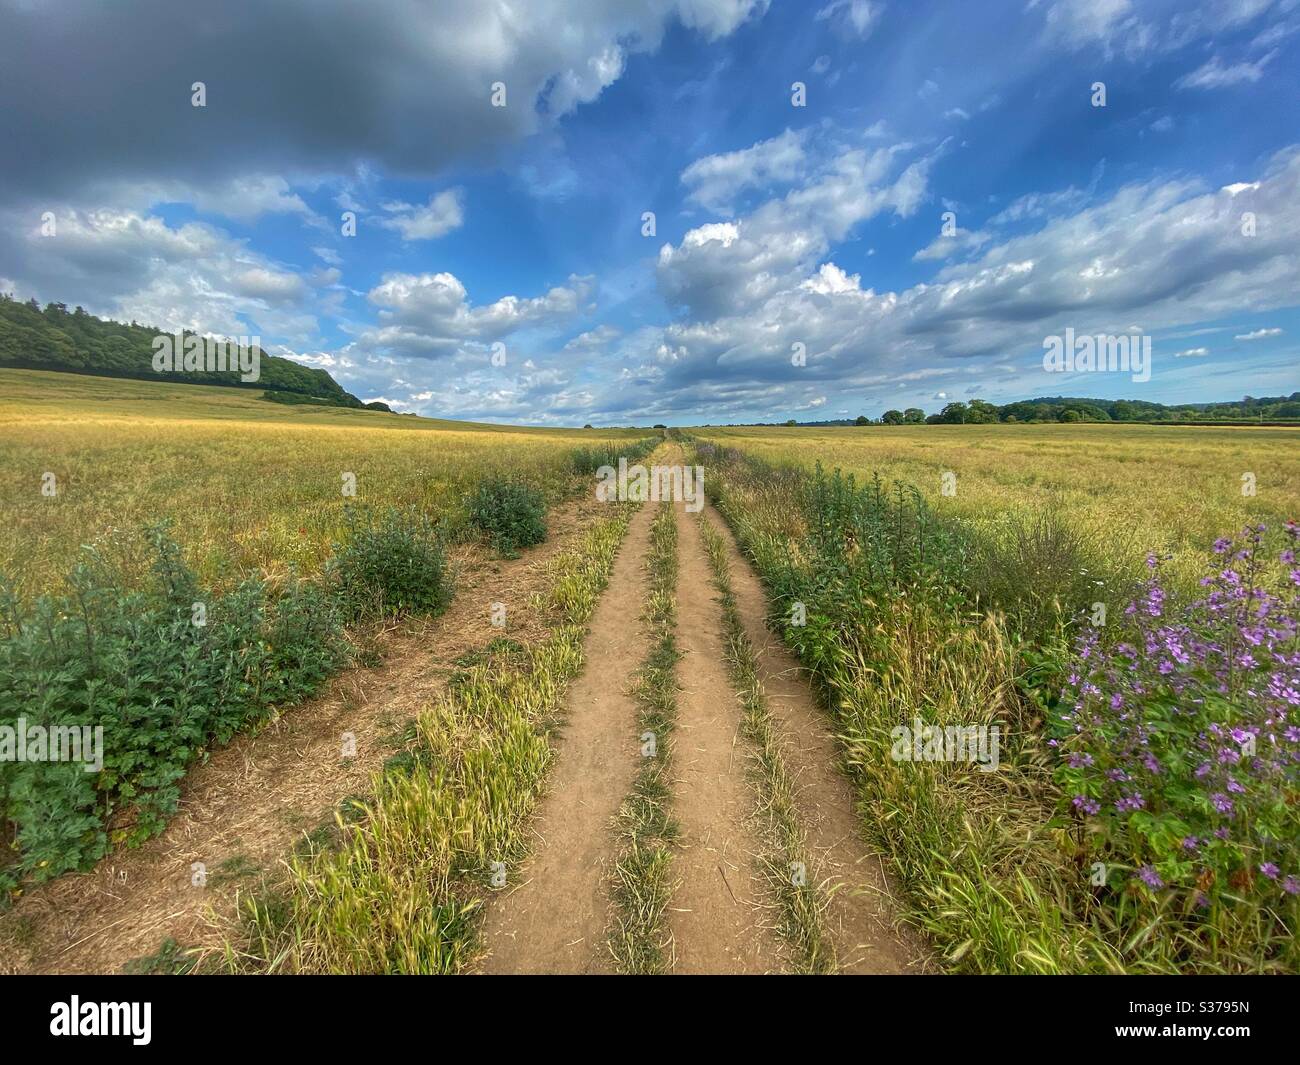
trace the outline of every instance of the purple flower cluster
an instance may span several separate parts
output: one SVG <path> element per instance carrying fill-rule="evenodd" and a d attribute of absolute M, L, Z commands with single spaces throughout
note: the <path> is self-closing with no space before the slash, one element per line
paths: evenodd
<path fill-rule="evenodd" d="M 1056 773 L 1069 798 L 1073 816 L 1088 821 L 1102 850 L 1136 869 L 1134 880 L 1152 891 L 1181 890 L 1201 906 L 1228 892 L 1271 896 L 1296 894 L 1300 869 L 1300 569 L 1295 568 L 1296 522 L 1287 522 L 1280 556 L 1265 548 L 1265 526 L 1249 526 L 1237 537 L 1215 541 L 1215 570 L 1200 581 L 1205 596 L 1184 608 L 1171 608 L 1155 555 L 1148 558 L 1150 574 L 1139 596 L 1127 607 L 1119 640 L 1105 640 L 1105 631 L 1087 627 L 1080 637 L 1053 740 L 1063 759 Z"/>

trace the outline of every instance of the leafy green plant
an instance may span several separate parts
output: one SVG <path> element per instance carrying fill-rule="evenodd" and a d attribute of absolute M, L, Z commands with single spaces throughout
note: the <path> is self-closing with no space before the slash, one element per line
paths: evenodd
<path fill-rule="evenodd" d="M 546 503 L 541 493 L 523 483 L 503 478 L 495 478 L 483 482 L 471 496 L 468 507 L 471 524 L 489 537 L 494 547 L 504 554 L 511 554 L 521 547 L 534 545 L 546 540 Z"/>
<path fill-rule="evenodd" d="M 330 569 L 335 594 L 350 619 L 365 618 L 399 613 L 438 614 L 447 606 L 452 594 L 444 546 L 434 524 L 413 508 L 388 508 L 377 515 L 369 510 L 349 509 L 346 538 L 336 546 Z"/>
<path fill-rule="evenodd" d="M 155 953 L 132 959 L 123 964 L 122 971 L 128 975 L 186 975 L 192 973 L 197 965 L 196 959 L 191 955 L 171 937 L 166 937 Z"/>
<path fill-rule="evenodd" d="M 184 770 L 209 743 L 221 743 L 269 714 L 273 706 L 309 695 L 348 656 L 337 609 L 321 587 L 291 578 L 277 588 L 254 576 L 223 594 L 202 587 L 163 524 L 145 531 L 152 564 L 143 586 L 131 590 L 108 554 L 92 546 L 69 578 L 70 593 L 22 603 L 6 584 L 0 592 L 0 724 L 18 735 L 64 729 L 84 744 L 76 760 L 25 759 L 0 761 L 0 811 L 13 837 L 14 861 L 0 877 L 0 885 L 12 886 L 25 877 L 43 879 L 92 864 L 119 840 L 133 845 L 159 833 L 177 807 Z"/>

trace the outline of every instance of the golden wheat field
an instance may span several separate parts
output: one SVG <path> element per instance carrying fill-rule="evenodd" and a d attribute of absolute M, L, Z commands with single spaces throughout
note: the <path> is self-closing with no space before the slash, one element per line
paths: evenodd
<path fill-rule="evenodd" d="M 1150 550 L 1171 555 L 1168 565 L 1173 578 L 1186 580 L 1199 573 L 1213 541 L 1252 520 L 1273 524 L 1300 516 L 1300 429 L 1192 427 L 1111 424 L 946 425 L 803 428 L 713 428 L 697 431 L 702 438 L 745 449 L 770 461 L 841 468 L 867 480 L 876 472 L 887 482 L 899 480 L 915 484 L 937 508 L 977 523 L 986 534 L 996 535 L 1000 524 L 1047 509 L 1053 509 L 1081 534 L 1090 549 L 1116 569 L 1134 569 Z M 955 473 L 955 494 L 942 495 L 942 476 Z M 1253 474 L 1254 496 L 1243 494 L 1244 474 Z"/>
<path fill-rule="evenodd" d="M 502 473 L 521 477 L 552 495 L 572 489 L 571 450 L 576 446 L 647 435 L 642 432 L 519 429 L 412 418 L 372 411 L 282 406 L 260 399 L 258 392 L 3 369 L 0 373 L 0 570 L 29 595 L 55 587 L 77 559 L 81 545 L 117 531 L 127 534 L 162 517 L 173 520 L 173 533 L 202 577 L 215 579 L 259 568 L 273 575 L 293 566 L 303 573 L 317 571 L 344 519 L 344 474 L 355 475 L 355 503 L 380 506 L 412 504 L 435 516 L 454 516 L 466 492 L 487 474 Z M 54 495 L 42 494 L 46 473 L 54 473 Z"/>
<path fill-rule="evenodd" d="M 274 574 L 292 565 L 307 574 L 319 568 L 342 521 L 344 474 L 353 474 L 358 504 L 412 504 L 437 516 L 452 516 L 465 492 L 486 474 L 511 472 L 553 493 L 569 487 L 569 449 L 585 444 L 642 437 L 644 432 L 529 429 L 410 418 L 370 411 L 279 406 L 253 392 L 5 369 L 0 376 L 0 570 L 30 593 L 56 585 L 88 541 L 168 517 L 194 565 L 207 577 L 259 568 Z M 1186 579 L 1198 571 L 1212 540 L 1254 519 L 1273 524 L 1300 515 L 1300 430 L 1130 425 L 1002 425 L 985 426 L 707 428 L 697 434 L 765 458 L 914 483 L 936 507 L 973 521 L 993 536 L 1007 521 L 1052 509 L 1080 532 L 1091 549 L 1118 569 L 1131 569 L 1151 550 L 1170 554 L 1173 576 Z M 955 495 L 942 495 L 941 478 L 955 473 Z M 55 495 L 42 494 L 46 473 L 54 474 Z M 1255 495 L 1242 494 L 1245 474 L 1253 475 Z"/>

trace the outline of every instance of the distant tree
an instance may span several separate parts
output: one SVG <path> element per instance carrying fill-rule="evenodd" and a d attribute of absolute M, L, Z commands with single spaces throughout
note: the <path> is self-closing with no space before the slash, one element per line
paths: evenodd
<path fill-rule="evenodd" d="M 1063 422 L 1087 422 L 1110 421 L 1109 415 L 1099 407 L 1090 404 L 1080 403 L 1072 403 L 1060 412 L 1059 420 Z"/>
<path fill-rule="evenodd" d="M 939 414 L 934 417 L 938 424 L 964 424 L 967 419 L 967 405 L 963 402 L 958 401 L 947 404 Z"/>
<path fill-rule="evenodd" d="M 654 429 L 658 429 L 662 430 L 667 428 L 665 424 L 660 423 L 656 423 L 653 427 Z"/>
<path fill-rule="evenodd" d="M 871 424 L 870 419 L 864 415 L 859 415 L 855 420 L 854 424 L 858 426 L 865 426 Z"/>
<path fill-rule="evenodd" d="M 913 407 L 909 407 L 903 413 L 904 422 L 908 424 L 922 424 L 925 420 L 925 415 L 922 409 Z"/>
<path fill-rule="evenodd" d="M 788 419 L 784 424 L 788 427 L 795 427 L 799 423 L 794 419 Z"/>
<path fill-rule="evenodd" d="M 589 423 L 588 423 L 583 426 L 584 431 L 585 430 L 590 430 L 594 427 Z"/>
<path fill-rule="evenodd" d="M 895 409 L 891 409 L 884 412 L 881 419 L 883 424 L 890 425 L 900 425 L 904 423 L 904 413 Z"/>
<path fill-rule="evenodd" d="M 996 423 L 999 419 L 999 413 L 996 407 L 984 400 L 974 399 L 968 405 L 965 418 L 966 424 L 985 424 Z"/>

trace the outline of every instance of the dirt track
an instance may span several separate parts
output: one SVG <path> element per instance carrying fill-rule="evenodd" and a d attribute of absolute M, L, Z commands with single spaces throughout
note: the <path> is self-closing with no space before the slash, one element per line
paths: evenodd
<path fill-rule="evenodd" d="M 796 663 L 764 623 L 768 607 L 761 584 L 715 511 L 691 515 L 679 501 L 675 506 L 678 535 L 677 620 L 678 691 L 672 810 L 682 832 L 672 860 L 677 885 L 668 913 L 674 972 L 748 974 L 783 971 L 783 954 L 768 910 L 773 904 L 756 869 L 755 809 L 759 799 L 742 731 L 742 710 L 727 670 L 721 608 L 698 522 L 708 521 L 723 532 L 735 597 L 747 635 L 759 655 L 761 683 L 780 737 L 785 765 L 798 784 L 798 816 L 810 849 L 809 876 L 826 895 L 826 931 L 834 946 L 840 972 L 899 973 L 923 969 L 926 950 L 915 936 L 896 927 L 895 908 L 885 870 L 863 843 L 851 785 L 836 769 L 838 752 L 831 728 Z M 609 972 L 612 968 L 604 936 L 611 919 L 603 882 L 617 849 L 611 824 L 636 770 L 635 704 L 627 693 L 645 648 L 636 624 L 645 587 L 640 568 L 654 503 L 639 512 L 593 622 L 587 643 L 588 674 L 571 689 L 568 726 L 559 742 L 556 768 L 537 823 L 537 849 L 519 888 L 495 901 L 487 920 L 487 972 Z M 657 453 L 659 462 L 682 461 L 674 447 Z"/>
<path fill-rule="evenodd" d="M 724 652 L 721 619 L 710 567 L 695 517 L 677 506 L 680 565 L 678 581 L 679 646 L 683 654 L 680 671 L 678 774 L 674 807 L 682 826 L 682 847 L 677 863 L 683 881 L 670 909 L 679 973 L 760 973 L 778 970 L 780 962 L 771 931 L 764 926 L 763 894 L 755 873 L 756 841 L 751 827 L 752 795 L 747 779 L 748 753 L 741 735 L 742 709 L 730 683 Z"/>
<path fill-rule="evenodd" d="M 154 952 L 166 936 L 188 946 L 217 944 L 230 927 L 236 889 L 277 861 L 348 794 L 364 793 L 368 779 L 394 749 L 383 742 L 441 688 L 457 657 L 501 634 L 487 622 L 491 602 L 522 603 L 543 578 L 541 563 L 586 527 L 599 504 L 584 500 L 557 517 L 551 542 L 518 561 L 494 563 L 476 559 L 447 615 L 389 640 L 384 665 L 347 671 L 323 697 L 298 707 L 255 737 L 240 737 L 189 776 L 180 812 L 164 835 L 135 851 L 120 852 L 86 874 L 65 877 L 33 891 L 0 921 L 0 971 L 116 973 L 131 958 Z M 809 880 L 825 892 L 825 926 L 841 972 L 900 973 L 924 968 L 925 949 L 915 936 L 897 929 L 887 873 L 863 843 L 851 785 L 836 769 L 838 753 L 830 725 L 794 660 L 766 626 L 767 604 L 762 586 L 716 511 L 688 514 L 679 501 L 674 506 L 678 531 L 677 630 L 679 688 L 671 808 L 682 833 L 672 855 L 676 890 L 667 908 L 674 972 L 753 974 L 784 971 L 787 958 L 772 918 L 773 900 L 756 867 L 756 809 L 762 800 L 725 654 L 724 621 L 699 523 L 709 522 L 722 532 L 736 605 L 759 662 L 759 675 L 787 771 L 798 783 L 796 814 L 809 842 Z M 591 621 L 585 649 L 586 672 L 572 684 L 547 793 L 534 820 L 532 855 L 486 909 L 481 973 L 602 973 L 614 971 L 606 938 L 611 918 L 606 876 L 618 850 L 612 823 L 635 778 L 638 760 L 637 707 L 629 689 L 647 648 L 640 620 L 646 591 L 644 564 L 655 503 L 636 513 Z M 358 756 L 343 763 L 337 751 L 342 733 L 355 733 Z M 191 863 L 201 860 L 210 872 L 206 889 L 191 886 Z M 659 452 L 659 462 L 681 462 L 674 447 Z"/>
<path fill-rule="evenodd" d="M 923 965 L 924 949 L 915 935 L 894 927 L 892 918 L 897 909 L 886 873 L 879 859 L 867 851 L 861 839 L 861 827 L 849 781 L 836 768 L 839 755 L 828 717 L 818 705 L 797 661 L 765 623 L 769 605 L 757 575 L 740 553 L 724 521 L 710 505 L 704 519 L 721 532 L 727 547 L 732 589 L 748 638 L 758 655 L 760 677 L 770 710 L 783 737 L 782 754 L 787 769 L 798 783 L 798 808 L 811 856 L 808 872 L 810 881 L 821 884 L 828 898 L 827 931 L 835 947 L 840 973 L 885 974 L 915 971 Z"/>
<path fill-rule="evenodd" d="M 487 956 L 480 965 L 483 973 L 596 973 L 613 971 L 606 944 L 607 900 L 603 884 L 614 846 L 610 825 L 635 775 L 638 756 L 635 701 L 628 691 L 630 676 L 641 658 L 638 624 L 644 590 L 643 559 L 649 537 L 652 508 L 643 506 L 633 518 L 606 588 L 592 616 L 584 653 L 587 669 L 570 687 L 559 761 L 552 771 L 549 791 L 535 820 L 533 857 L 516 875 L 518 885 L 498 898 L 489 909 L 484 937 Z"/>

